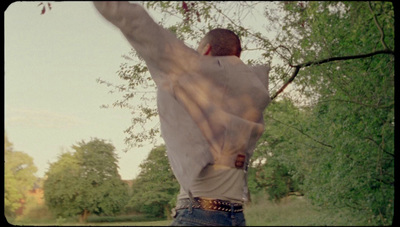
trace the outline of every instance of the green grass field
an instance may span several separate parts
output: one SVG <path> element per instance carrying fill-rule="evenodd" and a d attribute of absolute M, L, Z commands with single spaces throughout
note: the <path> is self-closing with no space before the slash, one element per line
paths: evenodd
<path fill-rule="evenodd" d="M 253 202 L 246 206 L 245 209 L 246 224 L 249 226 L 364 226 L 370 224 L 365 219 L 361 219 L 359 215 L 353 214 L 343 209 L 339 210 L 322 209 L 312 205 L 306 198 L 293 196 L 284 199 L 277 203 L 268 200 L 266 195 L 260 194 L 252 197 Z M 85 224 L 73 223 L 65 220 L 63 221 L 58 220 L 58 221 L 42 223 L 33 222 L 29 223 L 10 223 L 15 225 L 54 226 L 167 226 L 171 224 L 172 220 L 133 222 L 89 222 Z"/>
<path fill-rule="evenodd" d="M 362 221 L 355 215 L 345 211 L 346 210 L 331 210 L 319 208 L 313 205 L 303 197 L 297 197 L 295 196 L 286 198 L 278 203 L 269 201 L 264 195 L 254 198 L 252 204 L 245 209 L 246 224 L 250 226 L 327 226 L 349 226 L 368 225 L 368 223 Z"/>

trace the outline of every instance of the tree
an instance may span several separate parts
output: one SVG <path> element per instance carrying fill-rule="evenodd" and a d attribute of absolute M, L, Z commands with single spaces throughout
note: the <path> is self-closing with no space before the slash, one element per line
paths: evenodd
<path fill-rule="evenodd" d="M 59 158 L 55 163 L 51 163 L 50 167 L 46 174 L 47 178 L 44 183 L 44 193 L 45 201 L 51 211 L 60 216 L 67 217 L 67 216 L 80 215 L 80 221 L 84 222 L 90 213 L 109 215 L 113 215 L 121 211 L 124 207 L 126 202 L 128 191 L 127 185 L 122 181 L 118 171 L 117 158 L 114 152 L 115 149 L 113 145 L 102 140 L 96 138 L 87 143 L 83 141 L 71 147 L 76 151 L 74 153 L 68 152 L 61 154 Z"/>
<path fill-rule="evenodd" d="M 302 186 L 304 178 L 304 173 L 303 168 L 308 168 L 309 163 L 305 164 L 304 158 L 309 158 L 304 151 L 311 145 L 315 146 L 314 142 L 320 142 L 311 137 L 307 133 L 302 122 L 306 122 L 310 116 L 307 108 L 301 109 L 295 106 L 290 99 L 286 98 L 275 102 L 268 107 L 264 114 L 265 122 L 265 131 L 259 141 L 256 149 L 250 161 L 250 173 L 253 173 L 249 179 L 254 184 L 252 191 L 266 190 L 272 200 L 278 201 L 292 193 L 303 193 Z"/>
<path fill-rule="evenodd" d="M 287 62 L 296 69 L 291 77 L 298 75 L 294 81 L 298 92 L 309 98 L 310 117 L 307 121 L 290 123 L 310 137 L 304 141 L 310 144 L 306 147 L 300 146 L 307 151 L 309 169 L 302 168 L 304 179 L 304 189 L 312 200 L 321 205 L 350 208 L 355 212 L 363 213 L 367 222 L 388 226 L 393 218 L 394 186 L 394 10 L 391 2 L 292 2 L 284 4 L 286 15 L 284 34 L 278 39 L 282 46 L 290 47 L 290 54 Z M 292 162 L 299 160 L 295 155 L 291 155 Z"/>
<path fill-rule="evenodd" d="M 37 171 L 37 167 L 33 164 L 33 160 L 30 156 L 23 152 L 14 150 L 13 145 L 7 138 L 5 133 L 4 167 L 4 208 L 5 216 L 9 218 L 15 217 L 15 211 L 22 206 L 21 201 L 26 199 L 26 194 L 28 190 L 32 189 L 33 185 L 36 180 L 34 173 Z"/>
<path fill-rule="evenodd" d="M 165 146 L 159 146 L 151 150 L 147 158 L 140 166 L 141 170 L 138 176 L 132 185 L 133 193 L 128 206 L 137 211 L 158 217 L 165 217 L 170 218 L 170 210 L 175 204 L 177 194 L 179 190 L 179 185 L 170 167 L 166 153 L 166 150 Z"/>
<path fill-rule="evenodd" d="M 146 2 L 145 6 L 149 9 L 163 14 L 160 24 L 175 32 L 177 36 L 187 42 L 197 43 L 207 30 L 217 27 L 230 28 L 240 36 L 243 44 L 243 57 L 252 51 L 258 55 L 244 60 L 249 64 L 273 63 L 270 75 L 270 93 L 273 101 L 266 111 L 266 132 L 271 129 L 271 134 L 266 134 L 260 142 L 260 150 L 272 151 L 273 156 L 269 157 L 266 151 L 259 158 L 278 160 L 278 165 L 283 165 L 296 179 L 302 179 L 301 189 L 314 203 L 331 207 L 345 207 L 361 214 L 367 223 L 389 225 L 393 216 L 394 208 L 394 8 L 392 2 L 301 2 L 222 2 Z M 137 89 L 148 76 L 140 58 L 136 58 L 118 73 L 125 82 L 122 86 L 109 85 L 124 94 L 125 99 L 118 102 L 122 106 L 131 107 L 128 103 L 134 97 L 144 94 Z M 258 30 L 249 24 L 243 24 L 244 18 L 262 9 L 264 16 L 264 30 Z M 145 106 L 138 108 L 144 115 L 137 117 L 143 121 L 131 121 L 138 125 L 148 122 L 155 116 L 155 106 Z M 143 132 L 147 137 L 135 137 L 134 130 L 127 130 L 127 144 L 135 145 L 143 138 L 152 138 L 157 127 Z M 270 111 L 275 105 L 284 108 L 279 102 L 279 98 L 288 98 L 298 109 L 293 108 L 286 114 Z M 274 31 L 278 32 L 274 38 L 268 35 Z M 290 132 L 284 135 L 279 131 Z M 177 20 L 168 20 L 172 16 Z M 259 181 L 265 185 L 270 183 Z M 291 89 L 288 93 L 289 83 Z"/>

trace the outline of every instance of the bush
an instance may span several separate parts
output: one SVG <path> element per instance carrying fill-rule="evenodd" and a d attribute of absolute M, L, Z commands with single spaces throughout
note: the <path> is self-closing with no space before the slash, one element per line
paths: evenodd
<path fill-rule="evenodd" d="M 278 160 L 274 160 L 272 156 L 267 163 L 261 166 L 255 168 L 251 168 L 249 172 L 249 189 L 252 193 L 256 193 L 264 191 L 268 193 L 270 200 L 278 201 L 283 198 L 287 196 L 291 193 L 301 191 L 299 186 L 303 183 L 301 178 L 295 178 L 292 173 L 296 173 L 296 171 L 292 170 L 284 165 L 280 164 Z"/>

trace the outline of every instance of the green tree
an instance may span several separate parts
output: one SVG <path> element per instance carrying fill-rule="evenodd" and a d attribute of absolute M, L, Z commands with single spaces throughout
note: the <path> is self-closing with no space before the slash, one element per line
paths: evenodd
<path fill-rule="evenodd" d="M 166 149 L 165 146 L 160 146 L 151 150 L 146 160 L 143 161 L 140 166 L 141 170 L 133 185 L 132 184 L 133 194 L 127 206 L 139 212 L 146 213 L 153 216 L 170 218 L 170 210 L 175 204 L 177 194 L 179 190 L 179 185 L 170 167 L 166 153 Z"/>
<path fill-rule="evenodd" d="M 278 39 L 282 46 L 290 47 L 291 58 L 287 62 L 297 70 L 298 76 L 293 72 L 291 79 L 296 76 L 295 87 L 300 94 L 310 99 L 310 117 L 307 121 L 294 123 L 310 136 L 304 141 L 310 145 L 301 148 L 307 151 L 309 169 L 302 168 L 304 179 L 304 189 L 312 200 L 321 205 L 350 208 L 364 215 L 367 223 L 386 225 L 390 224 L 393 217 L 394 189 L 394 45 L 394 11 L 392 3 L 388 2 L 290 2 L 282 4 L 287 13 L 284 22 L 284 35 Z M 295 155 L 291 155 L 292 162 L 299 159 Z"/>
<path fill-rule="evenodd" d="M 282 198 L 294 193 L 303 193 L 301 187 L 304 177 L 304 171 L 302 171 L 304 161 L 300 158 L 304 158 L 304 149 L 311 145 L 307 141 L 309 138 L 314 144 L 315 140 L 308 135 L 302 123 L 307 121 L 309 116 L 307 108 L 297 108 L 290 99 L 285 98 L 275 102 L 268 107 L 264 114 L 265 120 L 265 131 L 258 143 L 258 145 L 251 160 L 250 159 L 252 168 L 249 170 L 254 174 L 249 178 L 255 186 L 252 191 L 257 191 L 261 189 L 267 191 L 271 199 L 278 201 Z"/>
<path fill-rule="evenodd" d="M 37 167 L 33 164 L 33 160 L 30 156 L 23 152 L 14 150 L 13 145 L 7 138 L 5 133 L 4 167 L 4 213 L 7 218 L 14 218 L 16 210 L 22 206 L 21 201 L 26 199 L 26 193 L 32 189 L 33 185 L 36 180 L 34 173 L 37 171 Z"/>
<path fill-rule="evenodd" d="M 128 192 L 128 185 L 122 181 L 118 171 L 118 163 L 116 155 L 114 152 L 115 149 L 113 145 L 104 141 L 96 138 L 87 143 L 83 141 L 71 147 L 76 151 L 74 153 L 68 152 L 61 154 L 57 162 L 51 163 L 50 167 L 46 174 L 47 178 L 44 183 L 44 193 L 45 201 L 51 211 L 52 211 L 58 216 L 68 217 L 69 216 L 80 215 L 80 221 L 84 222 L 91 213 L 99 215 L 113 215 L 121 211 L 124 207 L 126 203 Z"/>
<path fill-rule="evenodd" d="M 394 8 L 392 2 L 226 2 L 184 2 L 146 2 L 145 6 L 149 9 L 162 14 L 161 24 L 177 34 L 180 39 L 195 45 L 208 30 L 217 27 L 229 28 L 239 34 L 243 44 L 243 60 L 249 64 L 266 63 L 273 63 L 270 75 L 270 93 L 274 101 L 266 110 L 266 132 L 265 141 L 260 141 L 260 155 L 257 160 L 269 159 L 276 167 L 284 166 L 291 177 L 301 182 L 301 190 L 317 204 L 332 207 L 345 207 L 361 214 L 367 223 L 389 225 L 394 215 L 394 32 Z M 145 94 L 146 99 L 150 93 L 138 89 L 144 78 L 149 78 L 142 61 L 131 53 L 130 59 L 125 68 L 121 67 L 119 74 L 124 81 L 122 86 L 111 86 L 124 94 L 124 98 L 116 103 L 129 108 L 129 101 L 133 98 Z M 128 135 L 127 144 L 135 145 L 144 138 L 153 138 L 158 128 L 142 132 L 149 137 L 135 136 L 134 130 L 125 130 Z M 146 123 L 155 116 L 155 106 L 143 106 L 142 113 L 132 125 Z M 244 24 L 245 18 L 261 10 L 265 18 L 257 21 L 264 23 L 263 30 L 258 30 L 250 24 Z M 289 108 L 287 114 L 268 110 L 276 106 L 285 110 L 285 105 L 277 104 L 281 97 L 289 98 L 298 109 Z M 260 165 L 260 167 L 269 178 L 277 169 Z M 264 182 L 259 178 L 259 186 L 269 184 L 266 177 Z M 250 170 L 252 177 L 256 177 L 257 171 Z M 257 188 L 256 182 L 252 181 L 250 187 Z M 274 32 L 278 33 L 274 38 L 268 35 Z M 170 20 L 172 14 L 175 20 Z"/>

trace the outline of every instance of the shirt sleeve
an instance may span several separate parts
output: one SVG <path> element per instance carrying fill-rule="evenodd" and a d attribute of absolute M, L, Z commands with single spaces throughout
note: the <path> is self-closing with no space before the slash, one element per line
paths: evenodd
<path fill-rule="evenodd" d="M 141 5 L 136 4 L 132 4 L 128 2 L 112 2 L 93 2 L 96 8 L 104 18 L 119 28 L 128 41 L 132 46 L 145 61 L 155 82 L 159 85 L 161 81 L 167 79 L 170 81 L 176 81 L 180 76 L 193 69 L 193 63 L 197 62 L 201 56 L 194 50 L 188 47 L 171 32 L 163 28 L 155 22 Z"/>

